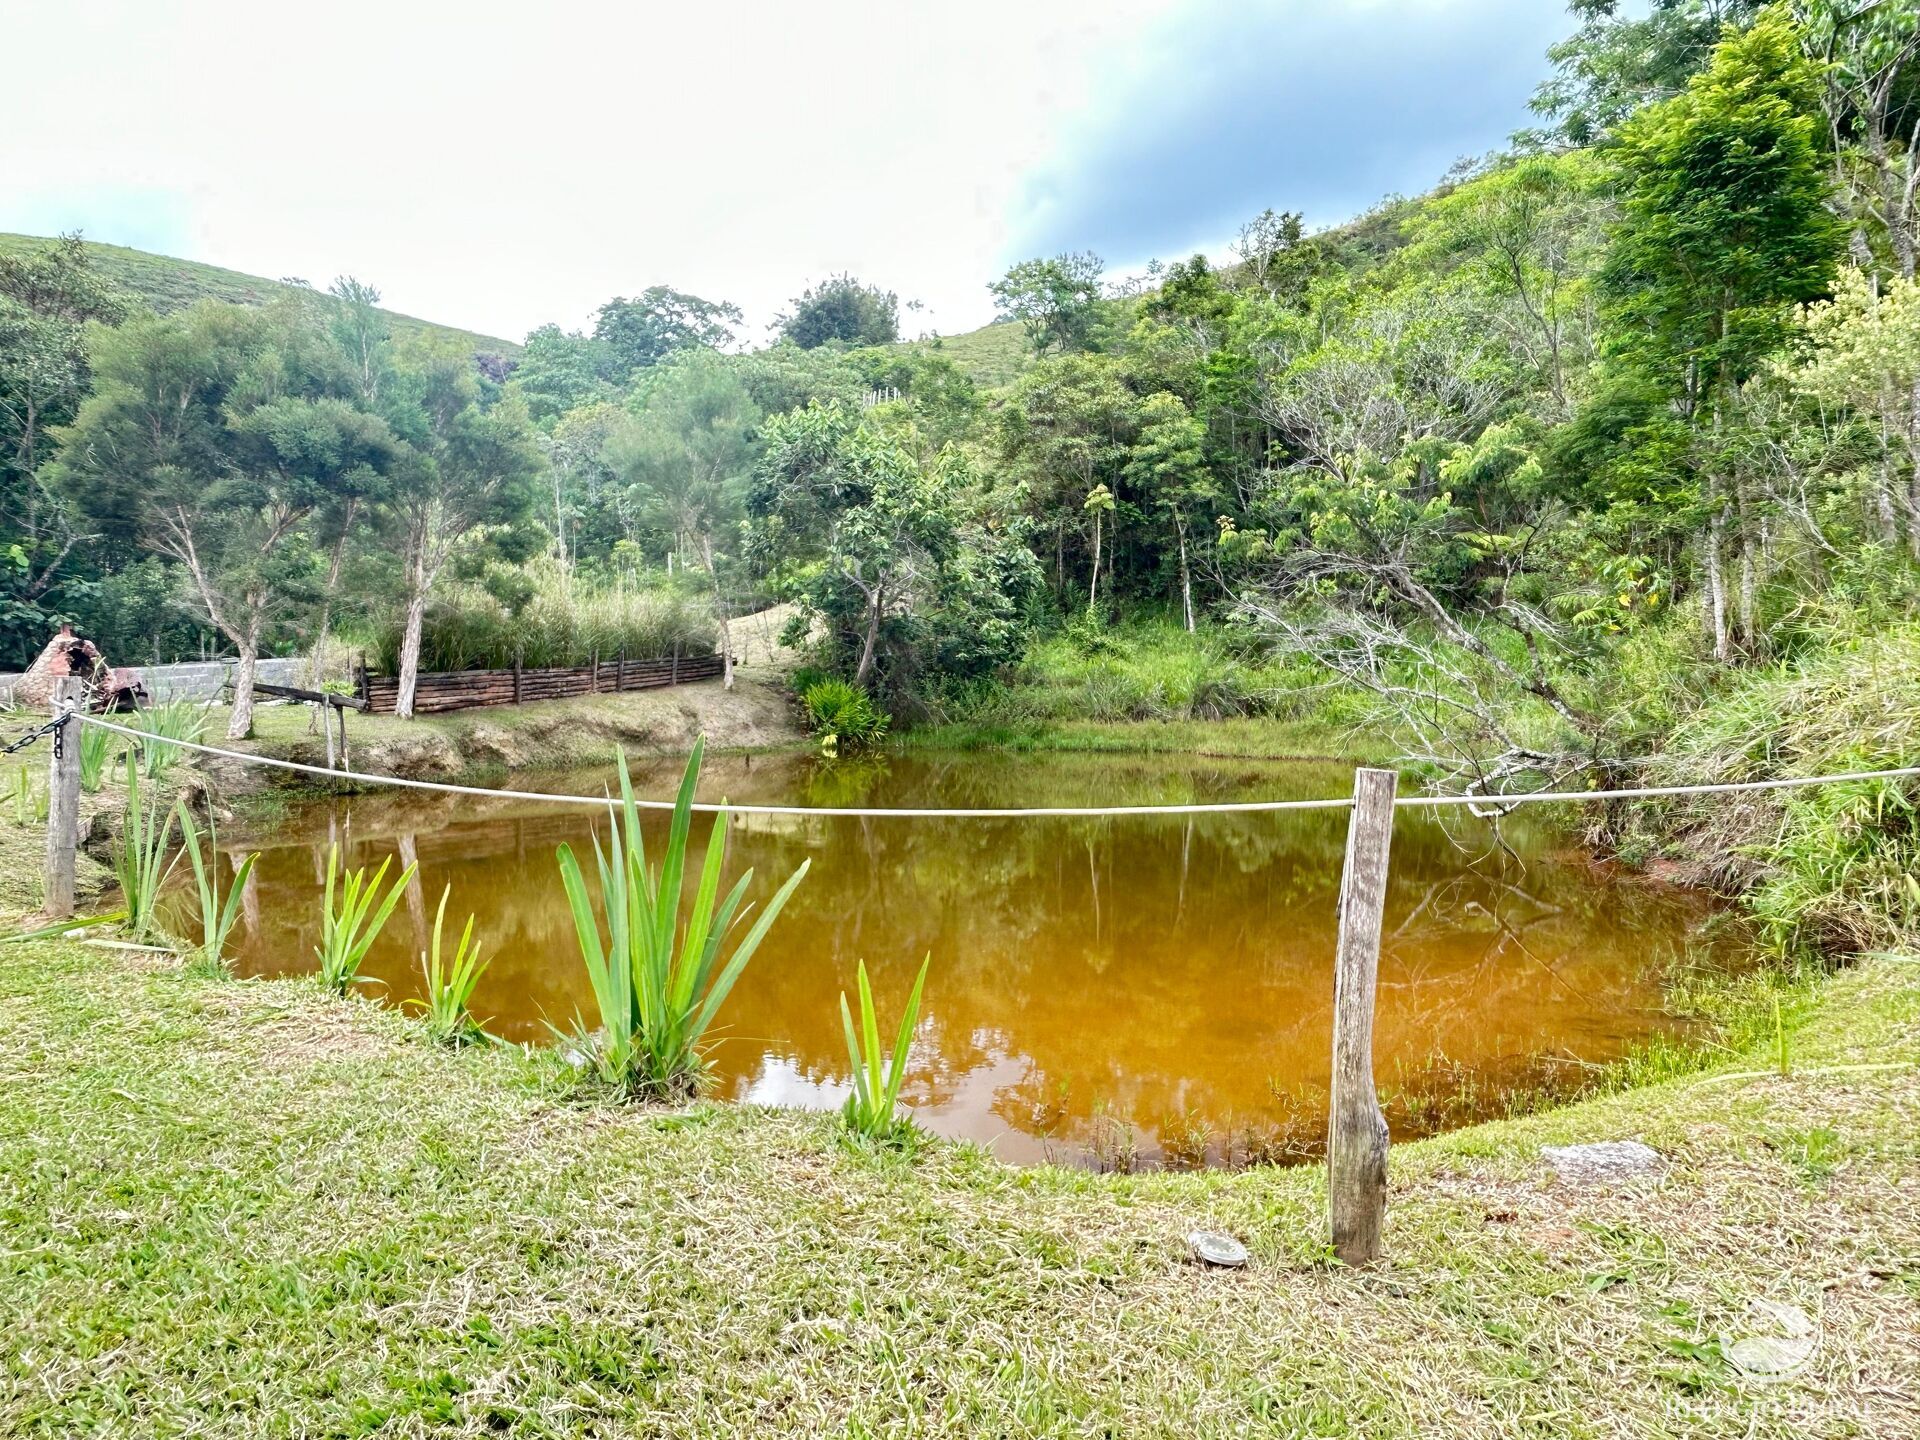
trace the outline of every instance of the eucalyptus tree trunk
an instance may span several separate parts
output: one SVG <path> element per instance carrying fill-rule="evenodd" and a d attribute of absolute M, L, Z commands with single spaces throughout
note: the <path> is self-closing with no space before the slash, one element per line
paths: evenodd
<path fill-rule="evenodd" d="M 413 718 L 428 593 L 423 561 L 416 556 L 410 568 L 407 602 L 403 628 L 395 712 L 397 718 L 408 719 Z"/>
<path fill-rule="evenodd" d="M 1715 512 L 1709 523 L 1706 550 L 1707 582 L 1707 623 L 1715 660 L 1724 662 L 1730 659 L 1730 640 L 1727 621 L 1727 599 L 1722 562 L 1722 553 L 1724 542 L 1725 515 L 1723 510 Z"/>

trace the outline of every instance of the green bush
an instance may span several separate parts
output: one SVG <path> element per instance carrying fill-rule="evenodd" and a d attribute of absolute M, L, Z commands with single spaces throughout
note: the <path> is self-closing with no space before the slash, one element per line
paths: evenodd
<path fill-rule="evenodd" d="M 877 709 L 864 691 L 843 681 L 829 679 L 817 682 L 805 691 L 803 696 L 813 732 L 830 751 L 843 746 L 858 748 L 876 743 L 884 737 L 892 718 Z"/>

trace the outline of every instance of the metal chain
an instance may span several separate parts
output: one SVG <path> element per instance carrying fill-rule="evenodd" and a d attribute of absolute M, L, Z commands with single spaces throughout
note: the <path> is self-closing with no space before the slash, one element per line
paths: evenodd
<path fill-rule="evenodd" d="M 64 733 L 64 726 L 70 715 L 64 712 L 57 715 L 41 726 L 26 733 L 0 750 L 0 756 L 11 755 L 27 748 L 43 736 L 52 733 L 55 738 L 56 755 L 60 754 Z"/>

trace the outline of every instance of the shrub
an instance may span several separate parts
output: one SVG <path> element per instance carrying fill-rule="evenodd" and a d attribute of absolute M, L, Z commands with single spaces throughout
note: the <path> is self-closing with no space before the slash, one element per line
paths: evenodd
<path fill-rule="evenodd" d="M 696 1093 L 707 1071 L 702 1040 L 723 1002 L 808 868 L 806 861 L 782 885 L 728 957 L 721 959 L 727 936 L 738 918 L 753 871 L 747 870 L 721 900 L 719 890 L 726 835 L 724 811 L 715 817 L 697 887 L 690 903 L 683 896 L 694 792 L 705 744 L 697 740 L 682 777 L 659 869 L 650 869 L 624 752 L 616 752 L 621 782 L 620 814 L 603 847 L 596 832 L 594 846 L 606 925 L 605 940 L 579 865 L 568 845 L 558 846 L 557 859 L 600 1017 L 599 1031 L 574 1037 L 605 1080 L 627 1094 L 650 1099 L 681 1100 Z"/>
<path fill-rule="evenodd" d="M 864 691 L 843 681 L 829 679 L 818 682 L 805 691 L 803 696 L 813 733 L 822 740 L 824 747 L 832 754 L 842 745 L 856 748 L 876 743 L 885 736 L 890 724 L 890 717 L 877 709 Z"/>

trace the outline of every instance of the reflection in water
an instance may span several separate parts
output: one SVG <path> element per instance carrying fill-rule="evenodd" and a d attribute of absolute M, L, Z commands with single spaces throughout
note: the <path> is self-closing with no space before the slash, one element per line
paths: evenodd
<path fill-rule="evenodd" d="M 1311 1145 L 1324 1128 L 1336 899 L 1347 817 L 1337 812 L 1098 819 L 945 820 L 730 816 L 731 868 L 753 865 L 760 900 L 806 857 L 814 865 L 722 1012 L 715 1067 L 720 1093 L 756 1103 L 837 1106 L 847 1091 L 837 996 L 864 957 L 884 1013 L 896 1015 L 923 954 L 934 958 L 905 1094 L 922 1122 L 939 1133 L 981 1140 L 1006 1159 L 1192 1163 L 1287 1156 Z M 1661 1010 L 1661 981 L 1705 915 L 1695 898 L 1616 877 L 1559 852 L 1542 820 L 1508 819 L 1497 847 L 1487 827 L 1464 817 L 1403 810 L 1396 821 L 1375 1056 L 1394 1133 L 1407 1136 L 1502 1110 L 1518 1095 L 1565 1093 L 1591 1066 L 1674 1026 Z M 589 810 L 405 793 L 317 802 L 235 847 L 263 849 L 237 948 L 246 973 L 307 969 L 316 939 L 325 846 L 337 839 L 348 865 L 418 862 L 421 876 L 405 912 L 392 918 L 364 968 L 395 1000 L 416 993 L 428 911 L 451 884 L 450 916 L 474 912 L 491 963 L 474 1008 L 500 1036 L 541 1042 L 592 1006 L 553 856 L 563 839 L 582 848 L 599 817 Z M 710 759 L 701 797 L 813 805 L 960 806 L 1139 804 L 1343 794 L 1350 772 L 1338 764 L 1153 757 L 918 754 L 836 766 L 799 755 Z M 639 793 L 670 795 L 678 762 L 638 767 Z M 603 775 L 544 778 L 532 788 L 600 791 Z"/>

